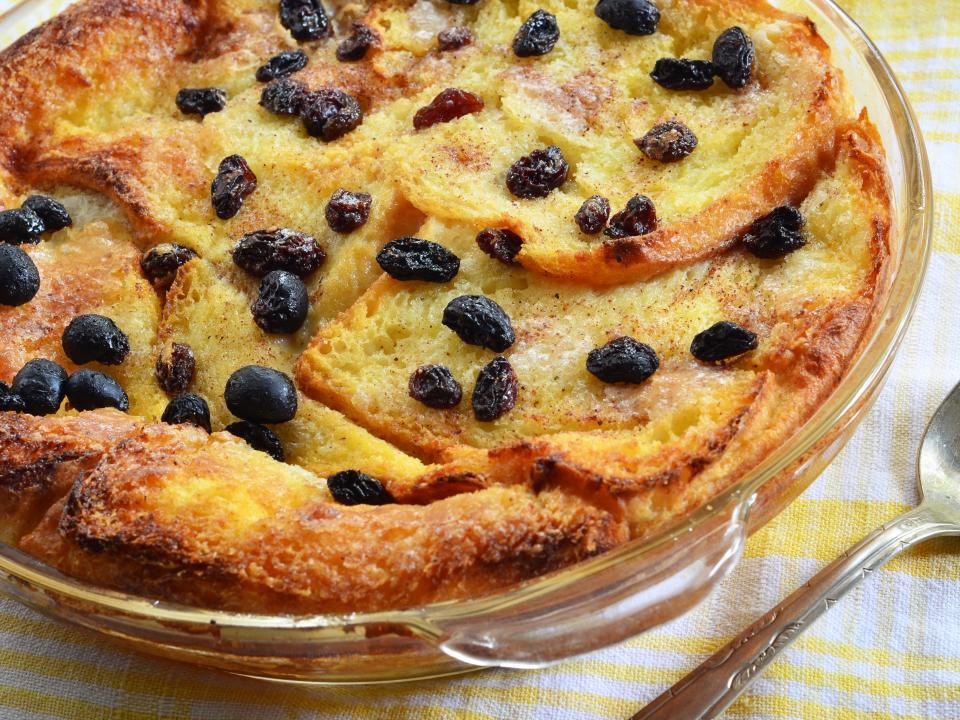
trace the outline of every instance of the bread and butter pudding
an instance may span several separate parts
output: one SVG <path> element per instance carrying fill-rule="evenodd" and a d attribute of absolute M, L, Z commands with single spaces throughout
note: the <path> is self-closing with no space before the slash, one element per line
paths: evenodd
<path fill-rule="evenodd" d="M 0 53 L 0 432 L 0 537 L 70 575 L 101 586 L 203 607 L 274 613 L 346 612 L 406 607 L 491 593 L 667 528 L 738 480 L 789 438 L 838 385 L 871 325 L 887 284 L 890 201 L 882 147 L 867 117 L 855 109 L 813 23 L 755 0 L 547 0 L 534 2 L 420 0 L 322 6 L 315 0 L 85 0 Z"/>

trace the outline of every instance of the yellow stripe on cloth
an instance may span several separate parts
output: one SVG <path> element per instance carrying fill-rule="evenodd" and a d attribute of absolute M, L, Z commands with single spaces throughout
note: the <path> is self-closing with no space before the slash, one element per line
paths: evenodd
<path fill-rule="evenodd" d="M 0 720 L 59 718 L 90 720 L 377 718 L 429 720 L 523 720 L 589 718 L 625 720 L 852 544 L 916 501 L 914 457 L 925 422 L 960 374 L 960 0 L 843 0 L 841 4 L 880 46 L 898 74 L 920 118 L 931 159 L 935 185 L 935 253 L 918 313 L 878 403 L 849 444 L 808 491 L 749 541 L 741 563 L 715 593 L 686 617 L 607 650 L 539 671 L 493 671 L 402 686 L 305 690 L 250 681 L 145 658 L 117 649 L 92 636 L 40 616 L 10 600 L 0 599 Z M 942 539 L 910 551 L 870 577 L 804 634 L 727 713 L 729 718 L 857 720 L 919 719 L 960 720 L 960 541 Z M 0 36 L 3 46 L 68 0 L 33 1 L 37 13 L 19 14 L 21 26 Z M 0 0 L 0 11 L 12 1 Z"/>

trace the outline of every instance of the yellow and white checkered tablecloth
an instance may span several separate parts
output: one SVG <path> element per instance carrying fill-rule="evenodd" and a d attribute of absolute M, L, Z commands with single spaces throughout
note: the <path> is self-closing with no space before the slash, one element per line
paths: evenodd
<path fill-rule="evenodd" d="M 863 535 L 917 501 L 913 458 L 926 420 L 960 376 L 960 128 L 960 0 L 841 0 L 841 4 L 871 35 L 896 70 L 920 119 L 931 159 L 936 190 L 936 249 L 918 313 L 878 403 L 842 454 L 798 501 L 749 541 L 744 559 L 716 594 L 684 618 L 624 644 L 542 671 L 487 671 L 455 679 L 396 686 L 305 691 L 257 683 L 145 658 L 118 650 L 72 628 L 47 620 L 10 600 L 0 599 L 0 720 L 55 718 L 88 719 L 415 718 L 419 719 L 627 718 Z M 898 558 L 837 605 L 796 643 L 727 714 L 732 718 L 828 718 L 862 720 L 886 718 L 960 720 L 960 540 L 933 541 Z M 17 35 L 43 18 L 23 17 Z M 14 40 L 14 34 L 0 35 L 0 47 Z M 68 4 L 63 0 L 52 0 L 52 9 Z M 12 5 L 11 0 L 0 0 L 0 11 Z"/>

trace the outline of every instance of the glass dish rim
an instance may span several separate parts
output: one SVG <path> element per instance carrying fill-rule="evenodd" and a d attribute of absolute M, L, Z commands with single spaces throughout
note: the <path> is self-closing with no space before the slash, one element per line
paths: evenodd
<path fill-rule="evenodd" d="M 898 138 L 910 140 L 899 148 L 916 166 L 919 204 L 909 209 L 921 225 L 912 235 L 920 239 L 916 271 L 908 275 L 902 271 L 904 248 L 893 271 L 888 294 L 870 334 L 830 397 L 796 433 L 762 462 L 716 498 L 671 527 L 651 537 L 630 542 L 590 560 L 526 582 L 497 594 L 468 599 L 450 600 L 414 608 L 361 613 L 302 615 L 260 614 L 211 610 L 149 599 L 104 588 L 69 577 L 4 543 L 0 543 L 0 570 L 40 590 L 102 610 L 159 623 L 191 626 L 215 624 L 219 627 L 263 631 L 265 642 L 276 643 L 276 637 L 266 637 L 273 631 L 338 628 L 388 623 L 421 628 L 425 637 L 433 633 L 428 621 L 480 617 L 494 610 L 501 610 L 561 587 L 568 587 L 610 565 L 636 560 L 730 510 L 732 506 L 751 502 L 760 487 L 808 454 L 836 425 L 846 418 L 886 372 L 913 315 L 932 250 L 933 189 L 928 160 L 918 122 L 899 81 L 876 46 L 853 19 L 832 0 L 798 0 L 836 17 L 848 41 L 863 44 L 859 51 L 872 62 L 873 73 L 887 101 L 896 104 L 907 125 L 898 131 Z M 904 286 L 905 303 L 893 308 L 894 287 Z M 25 0 L 0 15 L 2 23 L 16 10 L 37 0 Z"/>

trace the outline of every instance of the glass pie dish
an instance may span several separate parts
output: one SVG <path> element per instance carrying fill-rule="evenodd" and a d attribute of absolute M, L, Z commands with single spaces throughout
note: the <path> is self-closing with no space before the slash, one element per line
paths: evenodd
<path fill-rule="evenodd" d="M 885 282 L 886 298 L 861 351 L 832 395 L 792 437 L 738 483 L 675 526 L 654 537 L 626 544 L 601 556 L 493 596 L 441 603 L 401 611 L 311 616 L 258 615 L 200 610 L 108 591 L 68 578 L 9 546 L 0 544 L 0 588 L 45 613 L 87 628 L 148 653 L 255 677 L 313 683 L 388 682 L 453 674 L 485 666 L 533 668 L 613 644 L 680 615 L 705 597 L 738 561 L 747 535 L 775 515 L 809 484 L 842 447 L 875 398 L 913 311 L 931 248 L 932 195 L 929 168 L 915 118 L 891 70 L 868 38 L 831 0 L 785 0 L 774 4 L 811 16 L 833 51 L 835 64 L 843 70 L 857 106 L 865 106 L 884 140 L 892 189 L 891 264 Z M 29 0 L 0 20 L 8 24 L 41 13 L 46 0 Z"/>

